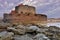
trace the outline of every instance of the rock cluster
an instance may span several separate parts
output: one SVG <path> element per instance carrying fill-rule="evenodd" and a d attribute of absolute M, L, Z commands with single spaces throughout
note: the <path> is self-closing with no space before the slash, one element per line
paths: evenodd
<path fill-rule="evenodd" d="M 16 26 L 18 27 L 7 27 L 7 30 L 15 33 L 16 34 L 25 34 L 25 28 L 26 30 L 25 26 L 21 25 Z"/>
<path fill-rule="evenodd" d="M 12 26 L 14 25 L 10 26 L 0 27 L 0 29 L 4 29 L 6 29 L 2 31 L 0 30 L 0 40 L 60 40 L 60 28 L 54 26 L 48 27 L 41 27 L 43 26 L 40 27 L 36 25 L 24 25 L 20 24 L 22 25 L 16 25 Z"/>
<path fill-rule="evenodd" d="M 14 33 L 10 32 L 4 31 L 0 33 L 0 40 L 12 40 Z"/>

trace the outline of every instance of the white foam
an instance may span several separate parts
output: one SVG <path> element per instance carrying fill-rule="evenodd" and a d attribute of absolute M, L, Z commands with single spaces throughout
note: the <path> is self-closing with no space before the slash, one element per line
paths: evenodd
<path fill-rule="evenodd" d="M 47 26 L 55 26 L 60 27 L 60 23 L 47 23 Z"/>

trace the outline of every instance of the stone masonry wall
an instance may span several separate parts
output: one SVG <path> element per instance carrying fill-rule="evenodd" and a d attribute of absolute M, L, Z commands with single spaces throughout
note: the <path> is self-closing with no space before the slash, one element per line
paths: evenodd
<path fill-rule="evenodd" d="M 36 13 L 35 8 L 36 7 L 25 5 L 20 5 L 15 7 L 16 12 L 20 14 L 20 13 L 23 14 L 21 13 L 26 14 L 24 13 L 29 14 L 35 14 Z"/>
<path fill-rule="evenodd" d="M 14 23 L 12 24 L 17 23 L 30 24 L 32 23 L 33 24 L 40 24 L 38 25 L 42 24 L 46 24 L 47 22 L 47 16 L 43 14 L 36 14 L 35 7 L 24 5 L 19 5 L 19 6 L 15 8 L 15 11 L 11 11 L 11 13 L 9 14 L 4 14 L 4 20 L 3 18 L 4 22 Z"/>

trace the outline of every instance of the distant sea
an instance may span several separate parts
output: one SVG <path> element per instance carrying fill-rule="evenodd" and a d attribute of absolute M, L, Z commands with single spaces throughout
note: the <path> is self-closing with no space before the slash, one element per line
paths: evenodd
<path fill-rule="evenodd" d="M 55 26 L 60 28 L 60 21 L 59 23 L 57 22 L 55 23 L 47 23 L 47 26 Z"/>

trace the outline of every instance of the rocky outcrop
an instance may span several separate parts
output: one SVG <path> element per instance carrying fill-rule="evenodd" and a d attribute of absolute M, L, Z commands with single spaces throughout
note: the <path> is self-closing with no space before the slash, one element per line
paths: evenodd
<path fill-rule="evenodd" d="M 16 34 L 25 34 L 25 30 L 26 30 L 25 26 L 21 25 L 16 26 L 18 27 L 8 27 L 7 30 L 15 33 Z"/>
<path fill-rule="evenodd" d="M 6 29 L 5 31 L 3 30 L 4 31 L 0 31 L 0 39 L 3 40 L 11 40 L 11 37 L 16 40 L 45 40 L 45 39 L 48 40 L 60 40 L 60 28 L 59 28 L 55 26 L 53 27 L 54 26 L 46 27 L 42 27 L 41 25 L 41 27 L 34 25 L 24 25 L 20 24 L 22 25 L 16 25 L 8 27 L 8 26 L 5 28 L 4 27 L 0 29 Z M 17 35 L 18 35 L 18 36 L 17 37 Z M 23 38 L 24 38 L 25 39 L 23 39 Z"/>
<path fill-rule="evenodd" d="M 4 22 L 0 23 L 0 32 L 3 31 L 4 31 L 8 28 L 7 27 L 13 26 L 9 23 L 5 23 Z"/>
<path fill-rule="evenodd" d="M 21 36 L 17 35 L 15 35 L 14 39 L 17 40 L 51 40 L 43 34 L 38 33 L 37 35 L 33 36 L 26 34 Z"/>
<path fill-rule="evenodd" d="M 15 36 L 14 39 L 17 40 L 34 40 L 27 35 L 23 35 L 21 36 Z"/>
<path fill-rule="evenodd" d="M 0 33 L 0 40 L 12 40 L 12 38 L 14 34 L 15 33 L 9 32 L 4 31 Z"/>
<path fill-rule="evenodd" d="M 38 33 L 37 35 L 32 38 L 35 40 L 51 40 L 43 34 Z"/>
<path fill-rule="evenodd" d="M 26 28 L 26 32 L 31 32 L 35 31 L 39 32 L 40 28 L 39 28 L 36 26 L 32 26 L 34 25 L 27 27 Z"/>

